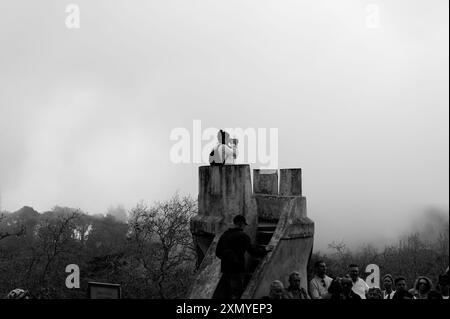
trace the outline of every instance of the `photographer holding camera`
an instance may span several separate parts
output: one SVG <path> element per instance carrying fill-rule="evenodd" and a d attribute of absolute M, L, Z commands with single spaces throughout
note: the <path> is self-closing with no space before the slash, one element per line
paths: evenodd
<path fill-rule="evenodd" d="M 213 149 L 209 155 L 209 161 L 211 165 L 221 165 L 234 164 L 238 154 L 237 148 L 238 144 L 238 139 L 231 139 L 229 133 L 225 131 L 220 130 L 217 135 L 218 143 Z"/>

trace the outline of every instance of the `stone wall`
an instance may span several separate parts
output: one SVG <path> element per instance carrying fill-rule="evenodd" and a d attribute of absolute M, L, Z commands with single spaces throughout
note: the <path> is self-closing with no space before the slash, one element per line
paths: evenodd
<path fill-rule="evenodd" d="M 301 285 L 307 290 L 307 267 L 313 246 L 314 223 L 306 216 L 306 197 L 280 197 L 277 202 L 282 204 L 280 207 L 280 217 L 275 231 L 268 245 L 274 247 L 261 261 L 253 274 L 251 279 L 241 299 L 258 299 L 268 294 L 270 285 L 275 280 L 281 280 L 287 287 L 289 274 L 294 271 L 298 271 L 303 279 Z"/>
<path fill-rule="evenodd" d="M 234 216 L 239 214 L 245 216 L 249 225 L 245 230 L 254 242 L 256 238 L 257 216 L 255 199 L 252 192 L 250 165 L 226 165 L 224 166 L 203 166 L 199 168 L 199 182 L 198 215 L 191 219 L 191 230 L 196 248 L 199 267 L 195 281 L 189 294 L 189 298 L 212 298 L 220 278 L 220 261 L 215 255 L 215 247 L 220 236 L 227 228 L 232 227 L 232 220 Z"/>
<path fill-rule="evenodd" d="M 215 255 L 215 250 L 219 237 L 227 228 L 232 226 L 232 220 L 234 216 L 240 214 L 245 216 L 249 225 L 246 230 L 254 243 L 256 242 L 258 222 L 267 222 L 273 224 L 275 229 L 272 235 L 268 232 L 269 244 L 275 248 L 259 261 L 244 292 L 242 298 L 259 298 L 268 294 L 270 285 L 273 280 L 282 280 L 286 285 L 289 274 L 293 271 L 299 271 L 303 279 L 302 286 L 306 288 L 306 271 L 313 245 L 314 223 L 307 218 L 306 205 L 306 198 L 302 196 L 301 169 L 281 169 L 279 179 L 277 170 L 254 170 L 252 187 L 249 165 L 226 165 L 224 166 L 203 166 L 199 168 L 199 178 L 198 215 L 191 219 L 191 231 L 196 245 L 199 267 L 196 278 L 188 296 L 197 299 L 208 299 L 219 295 L 216 290 L 220 290 L 220 261 Z"/>

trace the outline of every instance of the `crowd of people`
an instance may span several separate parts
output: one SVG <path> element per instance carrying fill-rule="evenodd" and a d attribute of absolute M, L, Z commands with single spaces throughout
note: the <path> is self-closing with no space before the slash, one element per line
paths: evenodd
<path fill-rule="evenodd" d="M 394 277 L 389 274 L 383 276 L 380 284 L 384 288 L 376 287 L 369 287 L 365 280 L 361 278 L 359 266 L 355 264 L 350 264 L 346 275 L 334 278 L 328 277 L 326 263 L 321 260 L 314 263 L 314 275 L 308 285 L 308 291 L 302 287 L 302 279 L 299 272 L 292 272 L 288 279 L 288 287 L 286 288 L 281 280 L 276 280 L 271 283 L 269 292 L 263 299 L 329 299 L 333 300 L 362 299 L 449 299 L 449 270 L 439 276 L 435 287 L 427 276 L 419 276 L 416 280 L 413 288 L 408 289 L 406 277 L 400 276 Z M 234 227 L 229 229 L 222 234 L 216 247 L 216 255 L 221 261 L 221 268 L 224 291 L 223 298 L 230 299 L 239 299 L 244 291 L 245 265 L 245 253 L 258 257 L 262 257 L 274 248 L 267 245 L 263 251 L 251 244 L 250 237 L 244 232 L 244 228 L 248 225 L 244 216 L 238 215 L 233 218 Z"/>
<path fill-rule="evenodd" d="M 314 266 L 315 272 L 314 276 L 310 281 L 308 287 L 308 293 L 301 285 L 301 280 L 299 272 L 293 272 L 289 277 L 289 285 L 287 289 L 280 280 L 273 281 L 270 287 L 270 291 L 268 296 L 264 296 L 263 299 L 319 299 L 342 300 L 377 299 L 390 299 L 394 300 L 409 299 L 449 299 L 449 270 L 439 276 L 435 287 L 429 278 L 425 276 L 419 276 L 416 280 L 412 288 L 408 289 L 406 278 L 402 276 L 394 277 L 389 274 L 384 275 L 381 282 L 383 289 L 376 287 L 371 287 L 361 278 L 358 265 L 354 264 L 349 265 L 347 274 L 341 277 L 337 277 L 333 279 L 327 275 L 327 268 L 324 261 L 317 261 Z"/>

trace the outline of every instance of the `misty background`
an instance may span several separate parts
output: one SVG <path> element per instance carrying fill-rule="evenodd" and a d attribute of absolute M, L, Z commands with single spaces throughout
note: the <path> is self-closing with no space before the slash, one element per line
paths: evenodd
<path fill-rule="evenodd" d="M 151 202 L 167 198 L 176 193 L 197 195 L 198 164 L 175 164 L 170 161 L 170 131 L 181 126 L 191 131 L 193 120 L 200 119 L 203 127 L 279 128 L 278 162 L 280 167 L 301 167 L 303 171 L 303 190 L 308 202 L 308 216 L 316 222 L 315 249 L 325 249 L 333 239 L 355 245 L 365 242 L 381 244 L 397 239 L 399 234 L 428 223 L 432 227 L 448 220 L 448 144 L 448 59 L 448 0 L 384 1 L 343 0 L 303 1 L 198 1 L 49 1 L 1 0 L 0 5 L 0 182 L 2 210 L 13 211 L 27 205 L 39 211 L 49 210 L 56 205 L 80 208 L 92 214 L 104 213 L 117 206 L 128 210 L 141 200 Z M 80 6 L 81 29 L 66 29 L 66 6 L 69 2 Z M 380 28 L 368 28 L 366 8 L 370 3 L 379 6 Z"/>

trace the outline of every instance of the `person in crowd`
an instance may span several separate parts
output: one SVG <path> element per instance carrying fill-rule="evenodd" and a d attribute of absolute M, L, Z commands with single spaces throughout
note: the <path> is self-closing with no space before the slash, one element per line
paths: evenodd
<path fill-rule="evenodd" d="M 445 273 L 440 275 L 439 274 L 436 287 L 429 292 L 428 295 L 427 299 L 432 300 L 436 300 L 449 299 L 449 281 L 448 283 L 449 276 Z"/>
<path fill-rule="evenodd" d="M 428 294 L 432 289 L 433 285 L 432 284 L 432 280 L 425 276 L 419 276 L 416 280 L 414 286 L 414 288 L 412 292 L 413 296 L 413 299 L 428 299 Z"/>
<path fill-rule="evenodd" d="M 321 299 L 328 294 L 328 290 L 333 279 L 326 275 L 327 270 L 326 263 L 322 260 L 318 260 L 314 265 L 315 275 L 311 280 L 309 284 L 309 292 L 312 299 Z"/>
<path fill-rule="evenodd" d="M 301 277 L 299 272 L 295 271 L 290 274 L 289 279 L 289 285 L 287 289 L 287 293 L 289 298 L 292 299 L 310 299 L 306 291 L 302 286 L 301 288 Z"/>
<path fill-rule="evenodd" d="M 387 274 L 383 276 L 382 280 L 384 288 L 383 292 L 382 290 L 383 299 L 392 299 L 395 293 L 395 291 L 393 288 L 394 284 L 394 280 L 393 277 L 389 274 Z"/>
<path fill-rule="evenodd" d="M 238 154 L 237 150 L 237 146 L 238 140 L 236 139 L 230 139 L 230 136 L 228 132 L 220 130 L 217 135 L 218 143 L 209 154 L 209 159 L 210 165 L 217 166 L 228 164 L 234 164 L 236 158 Z"/>
<path fill-rule="evenodd" d="M 271 249 L 270 245 L 263 249 L 259 249 L 251 244 L 251 239 L 244 231 L 245 226 L 248 225 L 246 219 L 243 215 L 238 215 L 234 217 L 233 222 L 235 227 L 227 230 L 220 236 L 216 249 L 216 255 L 221 261 L 221 273 L 222 271 L 225 287 L 225 298 L 239 299 L 244 289 L 245 269 L 245 253 L 247 252 L 253 256 L 258 257 L 265 255 L 265 253 Z"/>
<path fill-rule="evenodd" d="M 407 286 L 406 278 L 401 276 L 399 277 L 398 277 L 394 280 L 395 288 L 396 291 L 392 299 L 394 300 L 409 299 L 413 299 L 413 295 L 408 291 Z"/>
<path fill-rule="evenodd" d="M 282 282 L 278 280 L 276 280 L 271 283 L 270 288 L 269 295 L 267 296 L 262 297 L 262 299 L 269 299 L 273 300 L 282 299 L 289 299 L 289 297 L 284 286 Z"/>
<path fill-rule="evenodd" d="M 353 287 L 355 283 L 352 278 L 344 277 L 341 281 L 342 291 L 340 300 L 360 300 L 362 299 L 360 295 L 356 293 L 353 289 Z"/>
<path fill-rule="evenodd" d="M 7 299 L 33 299 L 29 291 L 22 289 L 18 288 L 9 292 L 7 296 Z"/>
<path fill-rule="evenodd" d="M 341 282 L 342 278 L 338 277 L 334 279 L 333 279 L 328 289 L 327 293 L 322 295 L 321 299 L 340 300 L 341 298 L 342 291 L 342 287 Z"/>
<path fill-rule="evenodd" d="M 363 279 L 359 277 L 359 266 L 355 264 L 350 264 L 349 267 L 348 273 L 353 283 L 353 285 L 352 290 L 362 298 L 360 299 L 366 299 L 366 295 L 369 289 L 368 285 Z"/>
<path fill-rule="evenodd" d="M 437 289 L 438 291 L 441 295 L 443 299 L 449 299 L 449 275 L 447 273 L 439 275 Z"/>
<path fill-rule="evenodd" d="M 382 300 L 383 298 L 383 294 L 380 288 L 376 287 L 370 287 L 367 294 L 367 299 L 376 300 Z"/>

